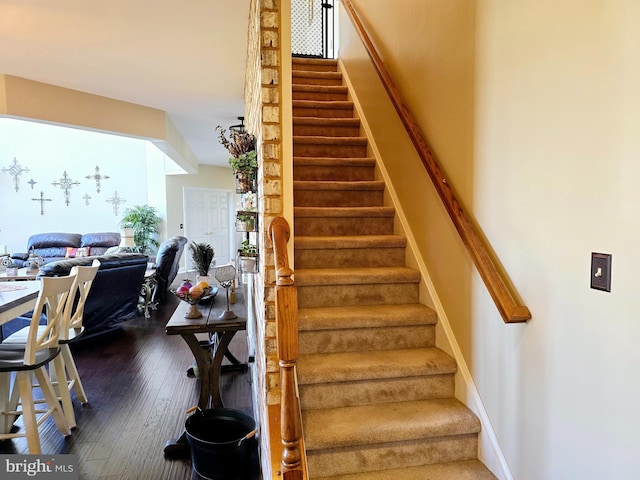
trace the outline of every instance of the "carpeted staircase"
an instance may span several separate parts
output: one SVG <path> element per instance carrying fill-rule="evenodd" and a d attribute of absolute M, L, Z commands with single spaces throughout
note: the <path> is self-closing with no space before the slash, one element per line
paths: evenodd
<path fill-rule="evenodd" d="M 295 210 L 295 279 L 298 290 L 300 329 L 300 356 L 297 370 L 310 478 L 328 480 L 455 480 L 496 478 L 477 460 L 479 421 L 471 411 L 454 398 L 455 360 L 435 346 L 435 311 L 419 303 L 420 272 L 405 266 L 406 239 L 394 234 L 394 208 L 383 205 L 384 183 L 375 179 L 375 160 L 368 157 L 367 140 L 362 134 L 335 60 L 293 59 L 294 202 Z"/>

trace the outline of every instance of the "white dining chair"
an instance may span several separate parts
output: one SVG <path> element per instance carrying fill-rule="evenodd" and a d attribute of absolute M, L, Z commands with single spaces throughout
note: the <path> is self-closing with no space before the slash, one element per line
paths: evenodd
<path fill-rule="evenodd" d="M 56 370 L 58 376 L 64 376 L 64 364 L 60 355 L 59 336 L 60 330 L 67 321 L 64 317 L 70 313 L 66 307 L 68 298 L 76 276 L 74 272 L 65 277 L 42 277 L 40 290 L 28 329 L 25 344 L 0 343 L 0 376 L 4 376 L 1 384 L 9 385 L 9 376 L 15 372 L 15 380 L 10 403 L 5 400 L 1 403 L 8 408 L 1 413 L 8 421 L 2 422 L 4 428 L 0 435 L 0 439 L 26 437 L 30 454 L 41 454 L 38 426 L 51 414 L 58 429 L 65 437 L 72 433 L 46 369 L 47 365 Z M 47 409 L 35 408 L 33 378 L 34 374 L 42 391 Z M 24 423 L 24 431 L 12 432 L 10 426 L 18 415 L 22 415 Z M 47 325 L 40 326 L 41 315 L 46 315 Z"/>

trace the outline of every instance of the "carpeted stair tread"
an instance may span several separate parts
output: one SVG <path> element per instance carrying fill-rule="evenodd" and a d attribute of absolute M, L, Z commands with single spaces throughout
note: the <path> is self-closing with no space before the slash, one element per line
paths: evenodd
<path fill-rule="evenodd" d="M 295 282 L 298 287 L 326 285 L 353 285 L 418 283 L 421 278 L 419 271 L 409 267 L 380 267 L 370 268 L 363 267 L 359 268 L 306 269 L 300 269 L 295 271 Z"/>
<path fill-rule="evenodd" d="M 303 412 L 303 429 L 305 433 L 305 448 L 309 451 L 320 449 L 415 440 L 458 435 L 475 434 L 480 431 L 480 422 L 470 410 L 455 398 L 447 398 L 350 407 L 312 410 Z"/>
<path fill-rule="evenodd" d="M 404 248 L 407 242 L 405 237 L 398 235 L 369 235 L 367 236 L 296 236 L 294 240 L 294 248 L 305 250 L 349 249 L 362 248 L 362 249 L 373 248 Z"/>
<path fill-rule="evenodd" d="M 353 182 L 331 181 L 294 181 L 293 186 L 294 190 L 310 190 L 319 191 L 324 190 L 347 191 L 383 191 L 385 187 L 384 181 L 357 181 Z"/>
<path fill-rule="evenodd" d="M 300 308 L 298 312 L 299 331 L 328 330 L 359 328 L 376 328 L 392 326 L 425 325 L 435 325 L 437 321 L 437 316 L 434 310 L 422 304 L 402 304 L 398 305 L 369 305 L 345 307 Z"/>
<path fill-rule="evenodd" d="M 297 108 L 316 109 L 320 110 L 324 109 L 337 110 L 353 110 L 353 101 L 329 101 L 307 100 L 292 100 L 292 106 L 294 109 Z M 321 118 L 320 116 L 315 118 Z"/>
<path fill-rule="evenodd" d="M 325 217 L 345 217 L 361 218 L 371 217 L 394 217 L 395 211 L 393 207 L 351 207 L 347 208 L 333 207 L 294 207 L 294 213 L 295 217 L 316 217 L 320 218 Z"/>
<path fill-rule="evenodd" d="M 374 167 L 376 163 L 374 158 L 370 157 L 361 158 L 349 157 L 344 158 L 336 157 L 293 157 L 294 166 L 323 166 L 336 167 L 341 166 L 370 167 Z"/>
<path fill-rule="evenodd" d="M 356 127 L 360 127 L 360 120 L 355 118 L 335 118 L 313 117 L 293 117 L 293 125 L 303 125 L 326 126 L 333 126 Z"/>
<path fill-rule="evenodd" d="M 326 71 L 337 71 L 337 60 L 333 59 L 315 58 L 292 57 L 292 63 L 293 69 L 301 70 Z"/>
<path fill-rule="evenodd" d="M 495 480 L 496 478 L 479 460 L 467 460 L 464 461 L 441 463 L 378 471 L 343 475 L 320 477 L 315 477 L 324 480 Z"/>
<path fill-rule="evenodd" d="M 293 138 L 294 144 L 299 145 L 307 144 L 316 145 L 335 145 L 338 147 L 345 145 L 367 146 L 368 142 L 367 137 L 337 137 L 333 136 L 329 137 L 315 136 L 294 136 Z"/>
<path fill-rule="evenodd" d="M 306 85 L 294 84 L 292 87 L 292 96 L 294 100 L 347 100 L 348 96 L 348 90 L 346 86 L 338 85 Z"/>
<path fill-rule="evenodd" d="M 445 352 L 435 347 L 396 349 L 374 351 L 364 351 L 329 353 L 301 355 L 297 363 L 298 383 L 302 385 L 335 382 L 345 382 L 431 375 L 442 375 L 455 373 L 457 368 L 455 360 Z"/>
<path fill-rule="evenodd" d="M 334 71 L 318 71 L 299 69 L 292 69 L 292 77 L 300 79 L 310 78 L 326 80 L 342 80 L 342 73 Z M 296 84 L 297 83 L 294 79 L 293 83 Z"/>

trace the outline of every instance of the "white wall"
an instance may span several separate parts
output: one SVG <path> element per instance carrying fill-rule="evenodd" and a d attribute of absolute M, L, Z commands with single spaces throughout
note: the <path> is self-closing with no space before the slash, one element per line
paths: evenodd
<path fill-rule="evenodd" d="M 417 117 L 445 171 L 534 317 L 526 325 L 504 325 L 461 245 L 422 176 L 410 173 L 416 160 L 409 155 L 395 155 L 393 170 L 417 239 L 465 359 L 471 371 L 515 480 L 613 479 L 632 480 L 640 475 L 638 444 L 640 385 L 635 367 L 640 364 L 637 275 L 640 264 L 636 238 L 640 208 L 640 61 L 640 2 L 633 0 L 519 0 L 511 3 L 498 0 L 359 0 L 355 1 L 409 107 Z M 360 78 L 367 57 L 351 46 L 349 35 L 341 32 L 341 53 L 352 77 L 363 85 L 362 99 L 370 101 L 367 119 L 380 134 L 381 149 L 400 150 L 398 138 L 389 138 L 389 123 L 371 80 Z M 591 251 L 613 253 L 612 293 L 589 289 Z"/>
<path fill-rule="evenodd" d="M 32 234 L 46 232 L 70 232 L 81 233 L 119 231 L 119 223 L 125 208 L 147 203 L 149 191 L 147 183 L 147 141 L 82 130 L 5 118 L 0 118 L 0 244 L 6 244 L 9 252 L 25 252 L 28 237 Z M 70 179 L 80 183 L 70 188 L 70 203 L 66 206 L 63 189 L 51 183 L 60 180 L 65 170 Z M 19 165 L 30 170 L 19 175 L 19 191 L 15 191 L 12 175 L 1 170 L 10 168 L 15 157 Z M 84 177 L 95 174 L 96 165 L 100 167 L 100 174 L 110 178 L 101 181 L 101 191 L 97 192 L 96 181 Z M 113 204 L 106 201 L 116 193 L 124 200 L 115 214 Z M 40 196 L 40 191 L 52 201 L 44 202 L 44 215 L 40 214 L 40 202 L 31 200 Z M 160 181 L 156 174 L 154 181 L 156 188 L 154 195 L 158 197 L 157 189 Z M 158 170 L 163 172 L 162 161 L 154 160 L 158 165 Z M 32 178 L 36 183 L 33 187 L 28 183 Z M 87 205 L 84 195 L 91 196 Z"/>

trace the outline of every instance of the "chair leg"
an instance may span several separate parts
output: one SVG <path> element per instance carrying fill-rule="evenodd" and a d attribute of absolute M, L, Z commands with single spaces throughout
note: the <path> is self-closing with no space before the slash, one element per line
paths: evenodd
<path fill-rule="evenodd" d="M 53 361 L 53 366 L 50 366 L 50 377 L 56 376 L 57 383 L 54 389 L 57 393 L 69 428 L 74 429 L 77 427 L 67 379 L 65 368 L 65 363 L 61 355 L 58 355 Z"/>
<path fill-rule="evenodd" d="M 84 389 L 74 360 L 68 344 L 61 344 L 61 354 L 65 364 L 69 379 L 69 384 L 72 386 L 76 396 L 83 406 L 89 402 Z"/>
<path fill-rule="evenodd" d="M 2 432 L 9 432 L 15 420 L 15 415 L 4 413 L 15 409 L 10 407 L 12 404 L 10 392 L 11 392 L 11 373 L 7 372 L 0 373 L 0 412 L 3 412 L 2 419 Z"/>
<path fill-rule="evenodd" d="M 30 372 L 26 371 L 20 371 L 16 373 L 16 381 L 20 396 L 22 400 L 22 413 L 28 445 L 29 453 L 33 455 L 37 455 L 41 453 L 40 442 L 33 398 L 32 379 Z"/>
<path fill-rule="evenodd" d="M 71 432 L 63 411 L 54 389 L 51 383 L 45 368 L 41 367 L 35 371 L 35 373 L 48 406 L 52 411 L 54 421 L 58 429 L 63 435 L 67 436 L 71 435 Z M 24 397 L 23 399 L 23 409 L 24 407 Z"/>

